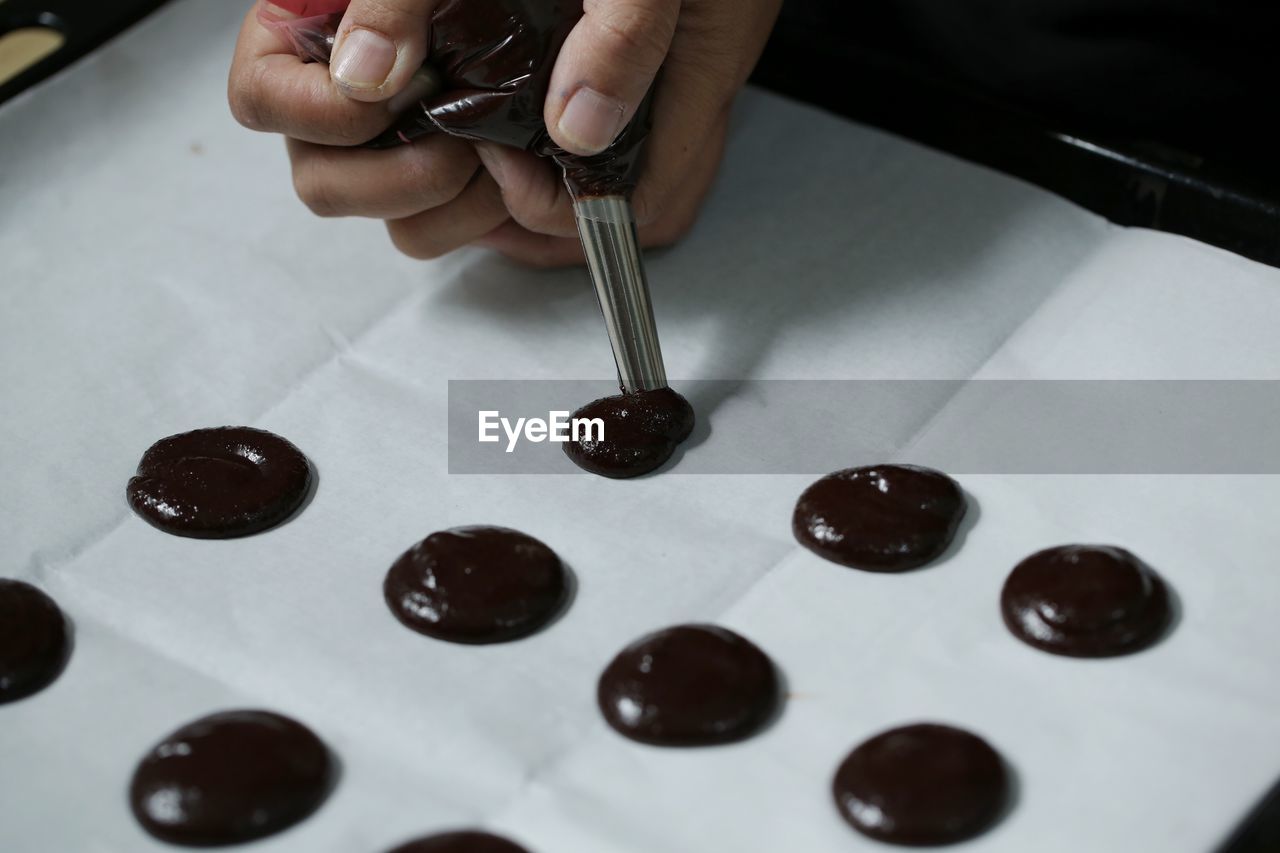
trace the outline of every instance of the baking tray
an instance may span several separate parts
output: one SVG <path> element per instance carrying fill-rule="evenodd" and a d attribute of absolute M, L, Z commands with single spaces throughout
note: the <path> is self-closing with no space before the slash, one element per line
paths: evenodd
<path fill-rule="evenodd" d="M 1147 227 L 1197 239 L 1273 266 L 1280 266 L 1280 174 L 1273 151 L 1257 138 L 1222 139 L 1212 150 L 1187 140 L 1131 138 L 1095 123 L 1064 117 L 1047 108 L 1036 111 L 997 97 L 942 73 L 913 54 L 919 47 L 894 40 L 907 38 L 889 11 L 873 8 L 857 11 L 817 0 L 787 5 L 752 79 L 756 84 L 1033 182 L 1122 225 Z M 1270 82 L 1253 82 L 1265 99 Z"/>
<path fill-rule="evenodd" d="M 104 2 L 89 0 L 3 0 L 0 4 L 0 34 L 27 27 L 45 27 L 61 33 L 65 40 L 58 49 L 0 85 L 0 104 L 70 65 L 162 5 L 167 0 L 111 0 Z"/>
<path fill-rule="evenodd" d="M 1007 819 L 968 850 L 1204 852 L 1228 836 L 1280 770 L 1280 625 L 1275 621 L 1276 477 L 962 475 L 973 506 L 961 543 L 943 563 L 905 577 L 876 577 L 832 567 L 793 542 L 788 517 L 809 474 L 690 476 L 700 445 L 664 474 L 623 484 L 583 476 L 449 476 L 446 446 L 449 379 L 594 379 L 608 392 L 611 361 L 597 306 L 582 270 L 533 272 L 476 250 L 421 264 L 396 255 L 378 222 L 314 219 L 294 196 L 282 144 L 237 126 L 225 106 L 225 67 L 243 11 L 220 3 L 177 1 L 75 67 L 0 110 L 0 380 L 7 411 L 0 423 L 0 535 L 6 574 L 35 583 L 58 599 L 76 625 L 76 648 L 65 673 L 43 693 L 0 709 L 0 850 L 164 851 L 130 818 L 123 790 L 136 760 L 162 733 L 214 709 L 263 706 L 299 717 L 334 747 L 344 771 L 331 799 L 306 823 L 253 847 L 274 853 L 383 850 L 412 835 L 459 825 L 489 825 L 539 851 L 615 853 L 872 849 L 839 821 L 827 789 L 836 760 L 867 734 L 915 718 L 941 718 L 987 734 L 1016 768 L 1021 796 Z M 698 225 L 681 245 L 652 255 L 649 272 L 671 376 L 690 379 L 1280 379 L 1280 272 L 1188 238 L 1113 225 L 1050 192 L 754 88 L 741 97 L 721 178 Z M 715 620 L 753 638 L 779 662 L 792 693 L 780 720 L 757 738 L 725 749 L 670 752 L 629 743 L 606 728 L 593 704 L 594 678 L 622 644 L 665 623 Z M 559 622 L 524 642 L 477 650 L 432 642 L 400 627 L 381 601 L 380 580 L 395 556 L 432 530 L 471 522 L 521 527 L 556 548 L 578 576 L 577 598 Z M 286 525 L 244 541 L 200 542 L 161 535 L 128 512 L 122 490 L 144 448 L 163 434 L 229 422 L 257 425 L 291 438 L 315 461 L 320 480 L 313 503 Z M 1165 643 L 1132 658 L 1107 662 L 1052 659 L 1009 638 L 994 603 L 1009 567 L 1036 547 L 1084 539 L 1124 543 L 1155 565 L 1180 594 L 1183 617 Z M 707 448 L 754 424 L 748 384 L 743 394 L 696 400 Z M 841 428 L 876 427 L 864 411 Z"/>

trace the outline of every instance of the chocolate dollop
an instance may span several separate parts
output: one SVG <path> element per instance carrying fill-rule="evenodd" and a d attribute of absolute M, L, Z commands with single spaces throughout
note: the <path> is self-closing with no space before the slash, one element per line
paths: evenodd
<path fill-rule="evenodd" d="M 481 831 L 468 830 L 440 833 L 409 842 L 397 847 L 388 853 L 529 853 L 524 848 L 502 837 Z"/>
<path fill-rule="evenodd" d="M 296 511 L 306 499 L 313 478 L 308 460 L 294 444 L 272 433 L 248 427 L 220 427 L 182 433 L 157 441 L 144 455 L 126 489 L 129 504 L 140 517 L 162 531 L 186 537 L 219 539 L 251 535 L 281 523 Z"/>
<path fill-rule="evenodd" d="M 152 748 L 135 769 L 128 795 L 134 815 L 147 832 L 165 842 L 188 846 L 212 846 L 247 842 L 279 832 L 309 816 L 325 800 L 334 779 L 334 764 L 324 744 L 309 728 L 287 717 L 265 711 L 245 710 L 212 714 L 181 727 Z"/>
<path fill-rule="evenodd" d="M 452 642 L 480 644 L 509 641 L 531 634 L 550 622 L 564 606 L 570 589 L 566 569 L 553 551 L 539 540 L 507 528 L 474 526 L 435 532 L 403 554 L 388 571 L 384 583 L 384 597 L 394 616 L 406 626 L 425 635 Z"/>
<path fill-rule="evenodd" d="M 918 568 L 938 558 L 949 546 L 967 509 L 963 491 L 953 479 L 933 469 L 904 465 L 879 465 L 841 470 L 814 482 L 800 497 L 793 512 L 793 533 L 800 544 L 822 557 L 848 567 L 877 572 L 895 572 Z"/>
<path fill-rule="evenodd" d="M 1009 777 L 1000 756 L 985 740 L 967 731 L 940 724 L 914 724 L 881 733 L 857 746 L 840 765 L 833 780 L 833 792 L 840 815 L 859 832 L 880 841 L 915 846 L 950 844 L 976 836 L 995 824 L 1009 800 Z"/>
<path fill-rule="evenodd" d="M 599 419 L 603 424 L 603 440 L 597 434 L 564 444 L 564 452 L 579 467 L 594 474 L 615 479 L 631 478 L 652 472 L 667 462 L 679 444 L 688 438 L 695 424 L 695 414 L 687 400 L 669 387 L 655 390 L 606 397 L 591 402 L 574 412 L 574 419 Z"/>
<path fill-rule="evenodd" d="M 648 634 L 621 650 L 599 678 L 597 696 L 599 706 L 608 724 L 626 738 L 658 746 L 704 746 L 740 740 L 753 734 L 774 716 L 781 702 L 778 677 L 771 659 L 752 642 L 729 630 L 711 625 L 683 625 Z"/>
<path fill-rule="evenodd" d="M 1168 589 L 1158 574 L 1132 553 L 1119 547 L 1095 545 L 1066 545 L 1043 550 L 1023 559 L 1009 575 L 1001 592 L 1001 611 L 1006 626 L 1017 638 L 1041 650 L 1055 654 L 1078 657 L 1104 657 L 1130 653 L 1149 646 L 1164 633 L 1172 618 Z"/>
<path fill-rule="evenodd" d="M 15 701 L 34 694 L 54 681 L 65 666 L 70 650 L 67 622 L 60 608 L 48 595 L 28 583 L 9 579 L 0 579 L 0 704 Z"/>

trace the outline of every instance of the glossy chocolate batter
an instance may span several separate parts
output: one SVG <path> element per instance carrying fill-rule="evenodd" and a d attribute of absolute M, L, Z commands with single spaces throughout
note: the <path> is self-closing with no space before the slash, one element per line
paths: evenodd
<path fill-rule="evenodd" d="M 224 427 L 198 430 L 161 439 L 145 453 L 126 489 L 129 504 L 146 522 L 168 533 L 188 537 L 218 539 L 254 534 L 283 522 L 302 505 L 312 484 L 311 468 L 305 455 L 290 442 L 269 432 L 248 427 Z"/>
<path fill-rule="evenodd" d="M 38 588 L 21 581 L 0 578 L 0 704 L 18 700 L 37 692 L 53 682 L 61 672 L 69 655 L 70 647 L 67 621 L 57 604 Z"/>
<path fill-rule="evenodd" d="M 1003 761 L 986 741 L 966 731 L 944 725 L 916 724 L 890 730 L 863 742 L 848 755 L 835 774 L 833 792 L 841 816 L 859 832 L 883 842 L 915 846 L 950 844 L 974 837 L 995 824 L 1009 800 L 1009 781 Z"/>
<path fill-rule="evenodd" d="M 389 570 L 384 581 L 384 598 L 396 618 L 409 628 L 434 638 L 461 643 L 494 643 L 518 639 L 534 632 L 550 622 L 565 605 L 569 589 L 567 572 L 556 554 L 541 541 L 514 530 L 496 527 L 461 527 L 431 534 L 400 557 Z"/>
<path fill-rule="evenodd" d="M 920 567 L 938 558 L 949 546 L 966 511 L 965 493 L 954 480 L 933 469 L 903 465 L 881 465 L 841 470 L 816 481 L 801 495 L 794 510 L 792 528 L 799 543 L 820 556 L 845 566 L 874 572 L 898 572 Z"/>
<path fill-rule="evenodd" d="M 145 830 L 162 841 L 187 846 L 210 846 L 242 843 L 277 833 L 304 819 L 320 806 L 334 782 L 334 764 L 326 747 L 310 729 L 287 717 L 265 711 L 233 711 L 209 715 L 186 725 L 169 735 L 146 755 L 135 770 L 129 792 L 132 811 Z"/>
<path fill-rule="evenodd" d="M 754 644 L 734 632 L 712 625 L 685 625 L 666 629 L 644 636 L 621 651 L 607 667 L 598 681 L 597 701 L 607 723 L 626 738 L 658 746 L 703 746 L 740 740 L 755 733 L 776 714 L 781 702 L 778 676 L 769 657 Z"/>
<path fill-rule="evenodd" d="M 1007 579 L 1001 594 L 1001 611 L 1005 624 L 1018 639 L 1049 653 L 1077 657 L 1101 657 L 1127 654 L 1149 646 L 1162 635 L 1170 623 L 1171 613 L 1168 590 L 1162 579 L 1134 554 L 1117 547 L 1090 545 L 1069 545 L 1047 549 L 1031 555 L 1016 566 Z"/>
<path fill-rule="evenodd" d="M 388 853 L 529 853 L 524 848 L 504 838 L 486 832 L 476 831 L 455 831 L 437 834 L 406 843 L 397 847 Z"/>
<path fill-rule="evenodd" d="M 678 445 L 688 438 L 695 424 L 695 414 L 687 400 L 669 387 L 656 390 L 606 397 L 593 401 L 574 412 L 573 418 L 598 418 L 604 421 L 604 441 L 571 441 L 563 444 L 564 452 L 576 465 L 592 473 L 615 479 L 631 478 L 652 472 L 663 465 L 671 456 Z"/>

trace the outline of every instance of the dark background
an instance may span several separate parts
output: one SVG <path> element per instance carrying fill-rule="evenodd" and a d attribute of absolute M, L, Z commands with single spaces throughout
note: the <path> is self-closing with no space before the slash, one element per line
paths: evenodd
<path fill-rule="evenodd" d="M 1146 226 L 1189 236 L 1280 267 L 1280 165 L 1276 164 L 1277 40 L 1280 36 L 1280 3 L 1275 0 L 785 0 L 780 20 L 753 79 L 757 84 L 1029 180 L 1122 224 Z M 40 24 L 62 30 L 68 41 L 61 51 L 0 87 L 0 103 L 81 56 L 162 4 L 165 0 L 5 0 L 0 3 L 0 32 Z"/>
<path fill-rule="evenodd" d="M 1032 181 L 1123 224 L 1146 226 L 1187 235 L 1280 267 L 1280 171 L 1276 131 L 1280 3 L 1239 0 L 788 0 L 754 78 L 757 83 Z"/>

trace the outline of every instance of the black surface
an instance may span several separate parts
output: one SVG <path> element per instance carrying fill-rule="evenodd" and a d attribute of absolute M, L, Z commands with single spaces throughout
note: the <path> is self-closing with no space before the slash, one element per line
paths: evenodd
<path fill-rule="evenodd" d="M 1268 110 L 1276 72 L 1266 70 L 1268 51 L 1239 35 L 1248 19 L 1222 21 L 1209 4 L 1178 0 L 1165 19 L 1153 9 L 1134 11 L 1144 0 L 1115 3 L 1125 17 L 1070 17 L 1064 9 L 1098 7 L 1092 0 L 1053 0 L 1060 17 L 1047 23 L 1027 17 L 1048 17 L 1042 10 L 1019 18 L 996 1 L 959 3 L 982 23 L 965 29 L 965 20 L 946 3 L 923 8 L 920 2 L 850 4 L 831 0 L 789 0 L 754 76 L 754 83 L 1033 182 L 1123 225 L 1144 226 L 1191 237 L 1280 267 L 1280 171 Z M 1201 39 L 1191 40 L 1195 27 L 1204 27 Z M 1132 29 L 1144 38 L 1123 38 Z"/>
<path fill-rule="evenodd" d="M 788 0 L 753 82 L 1038 184 L 1120 224 L 1144 226 L 1191 237 L 1280 267 L 1280 165 L 1273 127 L 1275 68 L 1271 42 L 1280 23 L 1280 5 L 1234 0 L 1045 0 L 1031 5 L 1017 0 L 962 0 L 941 4 L 926 0 Z M 0 104 L 81 57 L 163 4 L 165 0 L 3 0 L 0 4 L 0 34 L 27 26 L 53 27 L 67 38 L 61 49 L 0 86 Z"/>
<path fill-rule="evenodd" d="M 1250 814 L 1235 830 L 1225 843 L 1218 849 L 1218 853 L 1275 853 L 1280 850 L 1280 782 L 1277 782 Z"/>
<path fill-rule="evenodd" d="M 0 35 L 26 27 L 47 27 L 63 33 L 65 42 L 60 49 L 0 85 L 0 104 L 71 64 L 163 4 L 166 0 L 0 0 Z"/>

